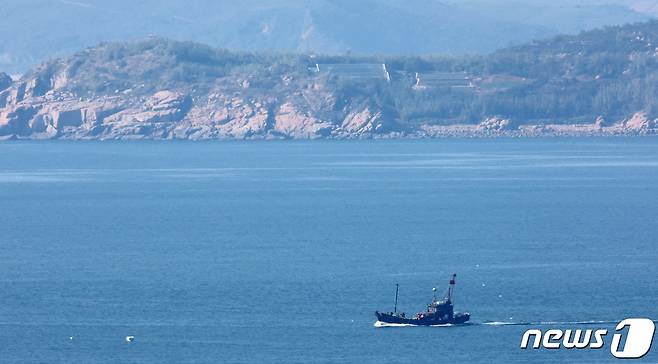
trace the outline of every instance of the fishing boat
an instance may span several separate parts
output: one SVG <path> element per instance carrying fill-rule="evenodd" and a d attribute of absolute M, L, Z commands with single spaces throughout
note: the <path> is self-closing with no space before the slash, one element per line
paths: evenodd
<path fill-rule="evenodd" d="M 398 313 L 397 308 L 399 288 L 399 284 L 396 284 L 395 304 L 393 312 L 383 313 L 376 311 L 377 321 L 374 326 L 379 327 L 405 325 L 428 326 L 455 324 L 465 324 L 470 318 L 470 314 L 467 312 L 462 313 L 454 312 L 453 300 L 454 296 L 454 289 L 456 282 L 456 274 L 453 274 L 449 282 L 449 286 L 446 296 L 442 299 L 436 299 L 436 288 L 433 288 L 434 296 L 430 304 L 428 304 L 426 311 L 417 313 L 413 316 L 409 317 L 403 312 Z"/>

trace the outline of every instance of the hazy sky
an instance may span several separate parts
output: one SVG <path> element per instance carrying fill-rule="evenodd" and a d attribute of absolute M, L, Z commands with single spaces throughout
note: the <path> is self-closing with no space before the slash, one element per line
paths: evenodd
<path fill-rule="evenodd" d="M 3 16 L 0 27 L 0 71 L 19 73 L 47 59 L 68 54 L 104 41 L 129 41 L 153 35 L 180 40 L 188 40 L 225 48 L 247 50 L 271 49 L 298 52 L 345 53 L 444 54 L 485 53 L 502 47 L 561 34 L 572 34 L 597 27 L 643 21 L 651 17 L 658 17 L 658 0 L 312 0 L 23 0 L 0 0 Z"/>
<path fill-rule="evenodd" d="M 545 6 L 554 6 L 569 7 L 581 5 L 581 6 L 610 4 L 613 5 L 621 5 L 629 7 L 640 12 L 650 13 L 658 16 L 658 0 L 522 0 L 523 3 L 528 4 L 533 4 Z M 479 3 L 498 4 L 520 2 L 522 1 L 508 0 L 445 0 L 442 2 L 453 4 L 458 4 L 471 3 L 475 4 Z"/>

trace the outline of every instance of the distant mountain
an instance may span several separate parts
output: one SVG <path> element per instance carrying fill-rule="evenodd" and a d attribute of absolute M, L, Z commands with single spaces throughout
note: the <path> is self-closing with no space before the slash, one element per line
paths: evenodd
<path fill-rule="evenodd" d="M 352 138 L 463 136 L 602 135 L 657 134 L 658 125 L 658 20 L 591 31 L 574 36 L 562 36 L 503 49 L 484 56 L 450 57 L 386 56 L 340 56 L 226 51 L 195 43 L 153 38 L 137 42 L 102 44 L 67 57 L 46 62 L 15 81 L 0 73 L 0 138 L 141 139 Z"/>
<path fill-rule="evenodd" d="M 180 1 L 148 0 L 4 0 L 1 5 L 0 34 L 0 70 L 16 74 L 54 56 L 62 56 L 103 41 L 125 41 L 141 39 L 152 35 L 180 40 L 188 40 L 236 50 L 257 50 L 270 49 L 287 51 L 344 54 L 456 54 L 489 52 L 502 47 L 563 33 L 573 33 L 597 27 L 645 20 L 651 15 L 633 10 L 630 4 L 589 3 L 585 5 L 569 1 L 525 1 L 449 0 L 444 2 L 433 0 L 245 0 L 236 1 L 196 0 Z"/>

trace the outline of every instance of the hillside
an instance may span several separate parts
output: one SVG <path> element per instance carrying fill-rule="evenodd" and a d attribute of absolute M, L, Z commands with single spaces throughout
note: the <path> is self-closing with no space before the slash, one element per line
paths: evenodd
<path fill-rule="evenodd" d="M 52 57 L 59 57 L 105 41 L 134 41 L 150 36 L 193 41 L 216 47 L 247 51 L 268 50 L 344 54 L 348 52 L 360 54 L 471 54 L 489 52 L 496 49 L 558 34 L 573 33 L 598 27 L 645 20 L 654 15 L 637 12 L 620 0 L 608 0 L 613 3 L 556 0 L 508 1 L 472 0 L 361 0 L 357 1 L 337 0 L 200 0 L 182 1 L 140 0 L 3 0 L 0 33 L 5 35 L 0 40 L 0 69 L 13 74 L 18 74 Z"/>
<path fill-rule="evenodd" d="M 132 139 L 137 138 L 173 139 L 256 138 L 336 138 L 519 135 L 605 135 L 654 134 L 657 128 L 658 96 L 658 21 L 585 32 L 576 36 L 563 36 L 504 49 L 485 56 L 457 57 L 361 57 L 226 51 L 198 44 L 154 38 L 132 43 L 105 43 L 70 56 L 43 64 L 14 82 L 0 75 L 0 138 Z"/>

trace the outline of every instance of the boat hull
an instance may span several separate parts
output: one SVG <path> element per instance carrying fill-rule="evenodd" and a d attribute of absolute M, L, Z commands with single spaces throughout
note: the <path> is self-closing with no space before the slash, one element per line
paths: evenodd
<path fill-rule="evenodd" d="M 441 316 L 437 315 L 430 315 L 418 318 L 408 318 L 393 314 L 376 312 L 376 315 L 379 322 L 387 324 L 400 325 L 432 326 L 438 325 L 457 324 L 463 324 L 470 320 L 470 314 L 466 313 L 458 313 L 451 316 L 445 315 Z"/>

